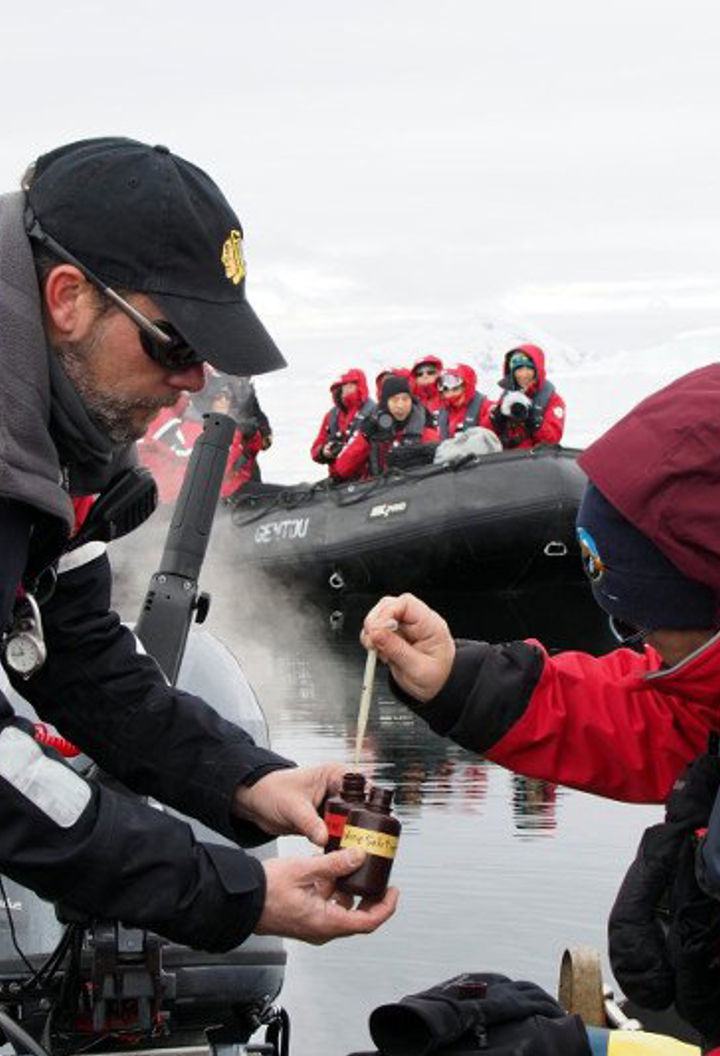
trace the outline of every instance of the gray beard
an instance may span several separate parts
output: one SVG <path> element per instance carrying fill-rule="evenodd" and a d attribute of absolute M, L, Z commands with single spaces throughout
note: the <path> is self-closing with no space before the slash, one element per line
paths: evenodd
<path fill-rule="evenodd" d="M 136 441 L 144 435 L 152 415 L 146 416 L 144 425 L 139 425 L 135 420 L 135 412 L 142 411 L 156 412 L 176 402 L 178 395 L 163 397 L 132 398 L 112 395 L 99 390 L 93 383 L 87 367 L 87 360 L 95 344 L 91 341 L 77 345 L 56 345 L 56 352 L 66 373 L 78 392 L 87 410 L 115 444 L 125 444 Z"/>

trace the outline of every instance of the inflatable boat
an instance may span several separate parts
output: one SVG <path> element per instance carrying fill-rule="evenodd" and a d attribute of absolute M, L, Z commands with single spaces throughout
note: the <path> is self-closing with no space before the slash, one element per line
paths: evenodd
<path fill-rule="evenodd" d="M 374 592 L 394 592 L 421 588 L 472 591 L 524 589 L 545 583 L 580 582 L 583 577 L 573 525 L 586 480 L 577 463 L 578 449 L 544 447 L 527 451 L 507 451 L 388 473 L 366 481 L 335 485 L 327 481 L 285 488 L 257 485 L 243 492 L 232 514 L 237 536 L 233 546 L 239 562 L 283 579 L 301 581 L 311 586 Z"/>

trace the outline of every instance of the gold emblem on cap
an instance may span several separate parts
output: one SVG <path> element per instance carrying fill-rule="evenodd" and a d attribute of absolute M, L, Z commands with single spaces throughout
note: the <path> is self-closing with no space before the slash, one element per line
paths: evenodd
<path fill-rule="evenodd" d="M 225 276 L 235 285 L 239 285 L 247 273 L 243 252 L 241 231 L 235 229 L 230 232 L 222 247 L 221 258 L 225 271 Z"/>

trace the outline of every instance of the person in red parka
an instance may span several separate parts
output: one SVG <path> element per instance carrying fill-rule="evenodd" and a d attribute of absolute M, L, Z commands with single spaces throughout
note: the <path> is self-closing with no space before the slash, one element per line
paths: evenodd
<path fill-rule="evenodd" d="M 397 449 L 437 443 L 438 433 L 431 420 L 429 413 L 420 402 L 412 397 L 408 378 L 390 374 L 383 382 L 380 403 L 376 412 L 363 421 L 358 431 L 331 466 L 331 476 L 338 481 L 361 479 L 378 475 L 388 468 Z"/>
<path fill-rule="evenodd" d="M 158 490 L 158 498 L 161 505 L 174 502 L 178 496 L 196 437 L 200 430 L 194 428 L 194 423 L 185 419 L 191 402 L 187 394 L 183 394 L 171 407 L 162 408 L 149 425 L 145 434 L 137 443 L 139 460 L 153 474 Z"/>
<path fill-rule="evenodd" d="M 668 982 L 663 1008 L 674 997 L 679 1011 L 705 1038 L 704 1052 L 720 1052 L 720 999 L 717 935 L 720 888 L 720 802 L 716 740 L 720 719 L 720 367 L 717 362 L 682 377 L 644 400 L 585 451 L 578 463 L 590 479 L 577 517 L 578 541 L 594 599 L 608 615 L 621 647 L 599 658 L 576 651 L 551 655 L 535 640 L 496 644 L 452 640 L 446 622 L 413 595 L 382 599 L 366 618 L 362 641 L 389 664 L 395 694 L 437 732 L 513 771 L 627 802 L 663 803 L 672 792 L 667 823 L 648 830 L 619 894 L 610 922 L 611 952 L 626 972 L 651 992 L 662 979 Z M 659 953 L 663 941 L 655 910 L 673 876 L 681 877 L 685 887 L 673 886 L 670 913 L 673 961 Z M 698 792 L 699 765 L 709 769 L 715 779 Z M 398 631 L 389 631 L 388 618 L 397 621 Z"/>
<path fill-rule="evenodd" d="M 477 377 L 473 368 L 465 364 L 458 364 L 444 370 L 440 378 L 440 386 L 442 397 L 442 405 L 437 415 L 437 425 L 441 440 L 448 439 L 469 428 L 479 426 L 491 429 L 490 412 L 493 403 L 482 393 L 477 391 Z"/>
<path fill-rule="evenodd" d="M 432 355 L 427 355 L 416 361 L 412 368 L 411 375 L 411 391 L 414 396 L 420 399 L 426 408 L 436 417 L 442 405 L 442 396 L 439 384 L 441 374 L 443 370 L 443 361 L 437 357 Z"/>
<path fill-rule="evenodd" d="M 552 383 L 547 380 L 544 353 L 538 346 L 526 343 L 506 353 L 503 362 L 503 377 L 499 383 L 505 394 L 490 408 L 490 424 L 500 439 L 504 448 L 532 448 L 540 444 L 559 444 L 562 437 L 565 423 L 565 405 Z"/>
<path fill-rule="evenodd" d="M 401 367 L 392 367 L 390 368 L 384 368 L 377 374 L 375 380 L 376 400 L 379 405 L 382 398 L 382 389 L 385 379 L 392 375 L 409 379 L 411 378 L 411 372 L 409 368 Z"/>
<path fill-rule="evenodd" d="M 364 371 L 352 367 L 331 384 L 330 389 L 334 405 L 325 415 L 316 438 L 311 447 L 311 456 L 314 461 L 331 467 L 340 452 L 354 435 L 363 419 L 375 411 L 375 402 L 368 397 L 367 383 Z"/>

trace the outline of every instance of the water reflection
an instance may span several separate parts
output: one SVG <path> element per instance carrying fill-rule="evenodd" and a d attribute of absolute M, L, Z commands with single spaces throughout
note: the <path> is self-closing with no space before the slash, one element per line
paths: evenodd
<path fill-rule="evenodd" d="M 523 835 L 534 834 L 552 834 L 557 827 L 556 807 L 558 792 L 557 786 L 545 781 L 514 774 L 512 774 L 512 809 L 515 826 Z"/>

